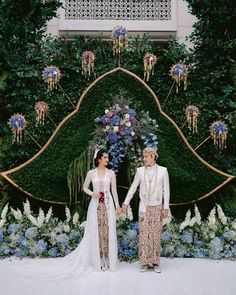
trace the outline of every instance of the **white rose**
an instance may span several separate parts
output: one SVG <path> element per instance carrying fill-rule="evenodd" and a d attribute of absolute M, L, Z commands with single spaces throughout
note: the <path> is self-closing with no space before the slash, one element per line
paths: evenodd
<path fill-rule="evenodd" d="M 105 114 L 109 113 L 109 110 L 107 108 L 105 111 Z"/>
<path fill-rule="evenodd" d="M 125 124 L 127 127 L 131 127 L 131 122 L 126 122 L 126 124 Z"/>
<path fill-rule="evenodd" d="M 119 127 L 118 126 L 114 126 L 113 130 L 114 132 L 118 132 L 119 131 Z"/>
<path fill-rule="evenodd" d="M 131 133 L 131 136 L 134 136 L 136 134 L 133 130 Z"/>

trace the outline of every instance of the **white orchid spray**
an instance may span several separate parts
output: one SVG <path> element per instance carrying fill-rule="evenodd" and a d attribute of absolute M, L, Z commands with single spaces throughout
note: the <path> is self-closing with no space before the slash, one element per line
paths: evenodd
<path fill-rule="evenodd" d="M 217 212 L 220 220 L 223 225 L 227 225 L 227 218 L 224 213 L 220 205 L 219 204 L 215 205 L 217 206 Z"/>
<path fill-rule="evenodd" d="M 27 216 L 31 214 L 31 209 L 30 204 L 28 200 L 28 198 L 24 204 L 23 202 L 23 206 L 24 214 Z"/>
<path fill-rule="evenodd" d="M 69 222 L 71 219 L 71 215 L 70 210 L 66 205 L 65 210 L 66 218 L 66 222 Z"/>
<path fill-rule="evenodd" d="M 208 222 L 209 226 L 214 226 L 216 222 L 216 218 L 215 214 L 216 216 L 216 211 L 215 206 L 210 212 L 208 218 Z"/>
<path fill-rule="evenodd" d="M 201 224 L 201 215 L 199 210 L 196 204 L 195 205 L 194 211 L 195 213 L 195 223 L 199 225 Z"/>
<path fill-rule="evenodd" d="M 48 211 L 45 218 L 45 221 L 47 224 L 52 216 L 52 206 L 51 206 Z"/>
<path fill-rule="evenodd" d="M 189 209 L 186 214 L 185 220 L 180 224 L 180 230 L 183 230 L 185 227 L 189 226 L 191 219 L 191 213 L 190 209 Z"/>
<path fill-rule="evenodd" d="M 17 221 L 21 221 L 23 217 L 21 210 L 17 208 L 17 210 L 14 210 L 11 206 L 10 209 L 14 217 Z"/>
<path fill-rule="evenodd" d="M 7 220 L 6 216 L 7 217 L 8 210 L 9 208 L 9 204 L 7 203 L 4 207 L 1 213 L 0 228 L 4 226 L 4 225 Z"/>
<path fill-rule="evenodd" d="M 79 220 L 79 216 L 78 212 L 75 212 L 73 216 L 73 217 L 72 221 L 75 226 L 77 224 Z"/>

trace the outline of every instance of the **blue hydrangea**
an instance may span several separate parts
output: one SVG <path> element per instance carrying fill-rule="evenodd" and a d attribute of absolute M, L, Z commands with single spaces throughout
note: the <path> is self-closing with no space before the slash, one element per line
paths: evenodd
<path fill-rule="evenodd" d="M 184 231 L 181 236 L 181 239 L 182 243 L 191 244 L 193 241 L 193 237 L 192 233 L 188 231 Z"/>
<path fill-rule="evenodd" d="M 120 121 L 120 117 L 116 115 L 114 115 L 111 119 L 111 124 L 114 125 L 119 125 Z"/>
<path fill-rule="evenodd" d="M 39 254 L 41 254 L 46 251 L 47 247 L 47 243 L 43 240 L 41 239 L 37 242 L 36 247 L 36 252 Z"/>
<path fill-rule="evenodd" d="M 27 229 L 25 233 L 25 237 L 29 239 L 30 238 L 35 238 L 37 236 L 38 232 L 37 228 L 35 227 L 31 227 Z"/>
<path fill-rule="evenodd" d="M 52 247 L 48 252 L 51 257 L 55 257 L 59 256 L 58 248 L 56 247 Z"/>
<path fill-rule="evenodd" d="M 126 235 L 128 239 L 133 240 L 137 238 L 137 232 L 134 230 L 130 229 L 126 231 Z"/>
<path fill-rule="evenodd" d="M 130 116 L 136 117 L 136 115 L 137 115 L 135 110 L 131 109 L 128 109 L 127 112 Z"/>
<path fill-rule="evenodd" d="M 163 232 L 162 231 L 161 237 L 163 241 L 167 242 L 171 241 L 171 236 L 172 236 L 167 230 Z"/>
<path fill-rule="evenodd" d="M 121 244 L 122 248 L 128 248 L 129 242 L 127 239 L 125 239 L 121 241 Z"/>
<path fill-rule="evenodd" d="M 132 222 L 130 227 L 133 231 L 134 230 L 138 231 L 139 229 L 139 223 L 137 222 Z"/>
<path fill-rule="evenodd" d="M 116 133 L 112 132 L 109 132 L 108 134 L 108 138 L 110 143 L 113 144 L 117 143 L 119 141 L 119 137 Z"/>
<path fill-rule="evenodd" d="M 235 240 L 236 238 L 236 232 L 232 230 L 228 231 L 223 234 L 223 237 L 227 240 Z"/>
<path fill-rule="evenodd" d="M 223 244 L 221 240 L 217 237 L 214 238 L 214 240 L 213 238 L 209 244 L 209 247 L 212 252 L 217 254 L 218 253 L 222 251 L 223 249 Z"/>
<path fill-rule="evenodd" d="M 61 234 L 60 233 L 57 237 L 57 241 L 61 244 L 64 245 L 68 245 L 69 241 L 69 237 L 64 233 Z"/>
<path fill-rule="evenodd" d="M 199 240 L 195 235 L 193 241 L 194 241 L 194 245 L 197 247 L 201 247 L 203 243 L 201 242 L 203 241 Z"/>
<path fill-rule="evenodd" d="M 15 233 L 19 231 L 20 229 L 20 225 L 18 224 L 12 223 L 14 224 L 11 224 L 9 225 L 7 230 L 9 234 Z"/>
<path fill-rule="evenodd" d="M 179 257 L 183 257 L 187 254 L 186 253 L 185 249 L 184 249 L 180 247 L 178 247 L 175 252 L 176 256 Z"/>
<path fill-rule="evenodd" d="M 125 256 L 130 257 L 134 256 L 135 255 L 135 251 L 132 249 L 125 249 L 124 252 Z"/>

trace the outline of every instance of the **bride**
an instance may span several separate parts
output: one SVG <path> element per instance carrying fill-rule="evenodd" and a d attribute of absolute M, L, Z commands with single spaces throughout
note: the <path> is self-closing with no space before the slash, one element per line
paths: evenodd
<path fill-rule="evenodd" d="M 118 258 L 116 228 L 116 210 L 119 215 L 121 212 L 118 199 L 115 173 L 111 170 L 107 168 L 109 162 L 109 158 L 107 153 L 104 149 L 95 151 L 94 159 L 96 168 L 88 171 L 86 178 L 84 182 L 83 189 L 91 198 L 88 209 L 84 234 L 83 238 L 75 250 L 64 257 L 56 258 L 25 258 L 21 260 L 12 258 L 3 260 L 0 264 L 0 268 L 8 271 L 12 271 L 22 277 L 30 279 L 55 281 L 67 279 L 71 280 L 76 279 L 86 271 L 105 271 L 109 269 L 115 271 Z M 91 182 L 93 186 L 93 190 L 88 189 Z"/>

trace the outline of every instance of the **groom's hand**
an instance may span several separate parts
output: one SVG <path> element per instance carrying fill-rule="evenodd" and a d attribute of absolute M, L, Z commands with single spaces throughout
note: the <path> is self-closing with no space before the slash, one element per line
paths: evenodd
<path fill-rule="evenodd" d="M 168 216 L 168 209 L 162 209 L 161 214 L 161 220 L 166 219 Z"/>
<path fill-rule="evenodd" d="M 122 213 L 126 213 L 128 209 L 128 205 L 124 204 L 122 204 L 122 210 L 121 208 L 122 212 Z"/>

